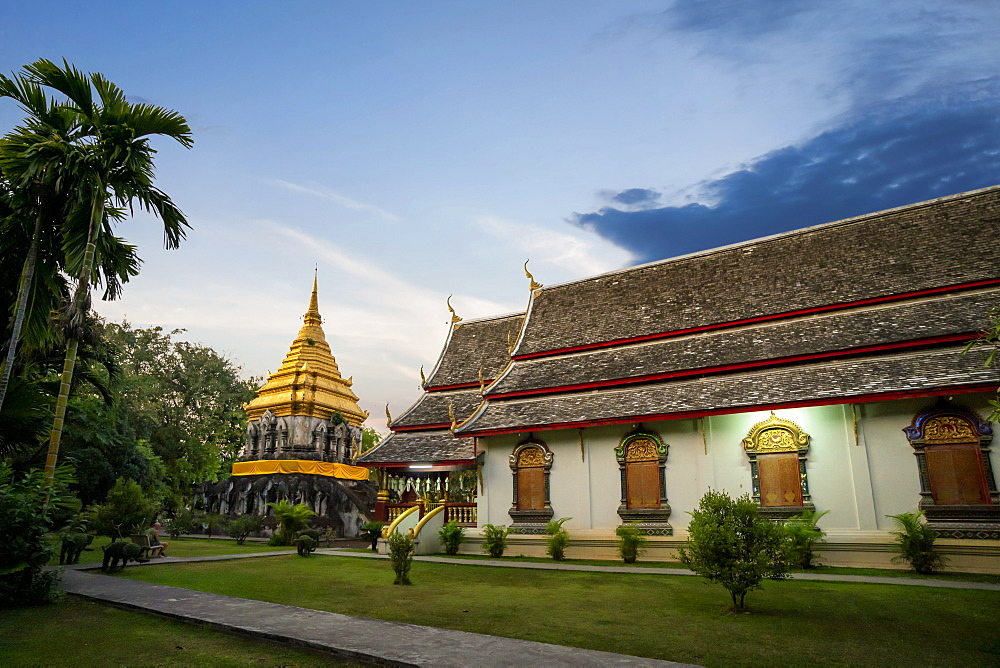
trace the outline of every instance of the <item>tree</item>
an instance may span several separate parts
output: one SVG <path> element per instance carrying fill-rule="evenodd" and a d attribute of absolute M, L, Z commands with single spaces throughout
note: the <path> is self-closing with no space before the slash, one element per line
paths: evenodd
<path fill-rule="evenodd" d="M 362 427 L 362 435 L 361 454 L 363 455 L 376 447 L 382 439 L 382 435 L 374 429 L 369 427 Z"/>
<path fill-rule="evenodd" d="M 702 498 L 697 509 L 691 512 L 692 519 L 688 527 L 689 537 L 687 546 L 680 550 L 681 561 L 695 572 L 710 581 L 721 584 L 730 592 L 735 612 L 745 611 L 745 596 L 749 591 L 759 588 L 764 579 L 782 580 L 788 578 L 788 571 L 785 536 L 782 527 L 761 516 L 757 505 L 747 494 L 733 501 L 727 493 L 709 490 Z"/>
<path fill-rule="evenodd" d="M 240 377 L 240 368 L 212 349 L 172 338 L 185 330 L 164 331 L 161 327 L 133 328 L 127 322 L 120 324 L 109 324 L 106 329 L 106 342 L 115 349 L 122 372 L 122 380 L 119 386 L 119 403 L 137 437 L 148 441 L 153 451 L 164 463 L 170 506 L 186 506 L 195 484 L 208 480 L 216 480 L 226 462 L 234 460 L 244 439 L 242 405 L 253 398 L 256 379 L 245 380 Z"/>
<path fill-rule="evenodd" d="M 968 353 L 971 349 L 985 347 L 988 351 L 983 365 L 988 368 L 996 365 L 1000 354 L 1000 306 L 990 310 L 987 314 L 988 324 L 980 333 L 978 337 L 969 342 L 962 353 Z M 991 412 L 987 420 L 994 422 L 1000 421 L 1000 390 L 998 390 L 998 398 L 989 401 Z"/>
<path fill-rule="evenodd" d="M 50 100 L 43 89 L 27 72 L 10 78 L 0 75 L 0 96 L 14 99 L 29 116 L 0 141 L 0 257 L 11 259 L 0 264 L 0 302 L 12 316 L 0 390 L 0 408 L 4 404 L 19 342 L 23 340 L 30 345 L 52 344 L 56 333 L 50 315 L 69 294 L 64 276 L 84 253 L 86 236 L 74 231 L 89 226 L 90 210 L 76 195 L 76 181 L 72 172 L 74 146 L 85 139 L 87 132 L 79 114 L 69 107 Z M 97 241 L 99 251 L 92 280 L 106 285 L 105 299 L 113 299 L 119 294 L 121 284 L 138 273 L 139 261 L 134 248 L 109 233 L 111 220 L 123 219 L 124 213 L 120 208 L 106 207 L 103 217 L 102 234 Z"/>
<path fill-rule="evenodd" d="M 8 464 L 0 462 L 0 534 L 3 538 L 3 546 L 0 550 L 0 608 L 11 605 L 44 603 L 52 601 L 58 595 L 59 571 L 45 569 L 56 548 L 55 543 L 47 539 L 48 533 L 64 524 L 79 511 L 80 503 L 67 489 L 73 477 L 70 467 L 60 467 L 51 485 L 46 485 L 41 471 L 36 469 L 18 479 Z M 47 504 L 41 503 L 47 492 L 50 498 Z"/>
<path fill-rule="evenodd" d="M 138 483 L 131 479 L 119 478 L 107 496 L 105 503 L 91 508 L 95 519 L 94 527 L 99 535 L 108 535 L 113 541 L 123 539 L 129 534 L 141 532 L 151 524 L 159 507 L 158 503 L 147 498 Z"/>
<path fill-rule="evenodd" d="M 177 246 L 185 234 L 186 220 L 167 195 L 153 185 L 153 150 L 149 143 L 149 136 L 160 135 L 172 138 L 185 147 L 192 146 L 191 131 L 184 118 L 175 112 L 151 105 L 129 103 L 123 91 L 98 73 L 84 74 L 64 60 L 62 68 L 49 60 L 40 60 L 25 67 L 24 78 L 40 90 L 49 89 L 66 97 L 67 101 L 56 106 L 71 120 L 67 122 L 74 132 L 58 145 L 63 152 L 58 161 L 50 159 L 44 165 L 68 180 L 69 212 L 88 212 L 87 217 L 66 215 L 62 241 L 83 242 L 83 255 L 68 258 L 68 268 L 76 283 L 72 300 L 62 313 L 62 324 L 68 340 L 45 469 L 50 479 L 57 459 L 82 326 L 89 308 L 94 268 L 101 263 L 97 254 L 103 238 L 111 236 L 107 228 L 108 208 L 129 208 L 136 204 L 160 218 L 164 226 L 165 244 L 168 248 Z M 86 219 L 85 226 L 69 224 Z"/>
<path fill-rule="evenodd" d="M 280 532 L 284 545 L 291 545 L 297 532 L 307 527 L 309 519 L 316 514 L 305 503 L 293 504 L 286 500 L 265 504 L 272 508 L 281 528 Z"/>

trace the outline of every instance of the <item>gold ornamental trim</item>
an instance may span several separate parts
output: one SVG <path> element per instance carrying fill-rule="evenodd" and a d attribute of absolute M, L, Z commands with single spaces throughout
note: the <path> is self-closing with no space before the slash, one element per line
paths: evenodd
<path fill-rule="evenodd" d="M 800 426 L 789 420 L 778 417 L 773 412 L 769 418 L 754 425 L 746 438 L 742 441 L 744 449 L 749 453 L 763 453 L 796 452 L 808 450 L 810 437 Z"/>
<path fill-rule="evenodd" d="M 518 456 L 517 463 L 517 467 L 539 467 L 544 466 L 545 462 L 543 453 L 539 447 L 529 447 L 521 451 Z"/>
<path fill-rule="evenodd" d="M 651 437 L 641 437 L 632 440 L 626 444 L 625 449 L 624 458 L 626 462 L 654 461 L 659 459 L 659 451 L 656 443 Z"/>
<path fill-rule="evenodd" d="M 958 416 L 942 415 L 927 420 L 924 426 L 924 437 L 926 442 L 935 444 L 942 443 L 958 443 L 979 442 L 979 435 L 968 421 Z"/>

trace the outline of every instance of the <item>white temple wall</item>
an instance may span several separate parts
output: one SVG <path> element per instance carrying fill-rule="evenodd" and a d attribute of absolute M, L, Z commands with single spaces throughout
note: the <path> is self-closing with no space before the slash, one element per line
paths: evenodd
<path fill-rule="evenodd" d="M 885 516 L 915 509 L 920 497 L 916 460 L 902 429 L 910 424 L 915 414 L 935 404 L 934 398 L 879 402 L 856 405 L 854 415 L 849 404 L 777 410 L 776 415 L 796 422 L 811 438 L 806 464 L 811 498 L 818 511 L 831 511 L 820 522 L 831 535 L 884 535 L 893 525 Z M 679 536 L 685 535 L 691 511 L 708 488 L 724 490 L 734 497 L 752 493 L 750 465 L 742 444 L 753 425 L 770 417 L 770 410 L 747 413 L 644 423 L 643 428 L 657 433 L 669 447 L 665 476 L 668 501 L 672 509 L 669 521 Z M 617 511 L 621 497 L 620 470 L 613 450 L 637 425 L 629 424 L 584 428 L 582 457 L 579 428 L 537 432 L 534 437 L 547 445 L 554 457 L 550 477 L 550 499 L 555 518 L 572 517 L 565 527 L 586 532 L 610 533 L 621 523 Z M 515 447 L 526 438 L 526 434 L 479 437 L 479 447 L 487 456 L 483 472 L 486 491 L 479 498 L 479 523 L 511 524 L 512 477 L 507 458 Z M 985 416 L 992 393 L 955 396 L 953 402 Z M 990 453 L 994 471 L 1000 470 L 1000 458 L 995 449 Z M 855 414 L 857 421 L 857 444 L 854 433 Z"/>

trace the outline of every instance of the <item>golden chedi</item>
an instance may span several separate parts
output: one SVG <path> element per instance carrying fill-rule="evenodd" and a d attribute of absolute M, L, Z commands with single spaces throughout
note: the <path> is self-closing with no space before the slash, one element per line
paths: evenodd
<path fill-rule="evenodd" d="M 281 366 L 257 392 L 258 396 L 244 407 L 249 418 L 246 443 L 240 456 L 240 461 L 286 459 L 314 460 L 328 462 L 348 462 L 360 441 L 360 427 L 368 415 L 357 404 L 358 398 L 351 389 L 353 379 L 343 379 L 325 336 L 318 307 L 317 283 L 314 277 L 312 293 L 303 324 Z"/>

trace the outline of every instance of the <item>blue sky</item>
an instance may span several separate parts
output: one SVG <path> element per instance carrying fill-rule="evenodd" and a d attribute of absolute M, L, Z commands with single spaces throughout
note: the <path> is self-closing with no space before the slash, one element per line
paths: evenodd
<path fill-rule="evenodd" d="M 0 10 L 0 69 L 8 72 L 39 57 L 66 58 L 85 71 L 101 71 L 133 97 L 178 110 L 192 122 L 196 144 L 191 151 L 160 142 L 158 182 L 187 213 L 193 229 L 178 251 L 163 251 L 155 221 L 139 218 L 121 225 L 120 234 L 139 246 L 145 265 L 118 302 L 96 304 L 100 314 L 138 324 L 186 328 L 188 337 L 230 354 L 249 375 L 263 375 L 279 365 L 304 313 L 314 265 L 319 266 L 321 308 L 332 349 L 378 429 L 386 401 L 396 415 L 416 397 L 420 366 L 432 367 L 447 330 L 446 296 L 465 318 L 523 310 L 527 301 L 526 258 L 537 281 L 552 284 L 634 264 L 1000 183 L 1000 5 L 985 1 L 616 1 L 574 2 L 326 2 L 18 3 Z M 21 117 L 15 105 L 0 102 L 0 131 Z"/>

